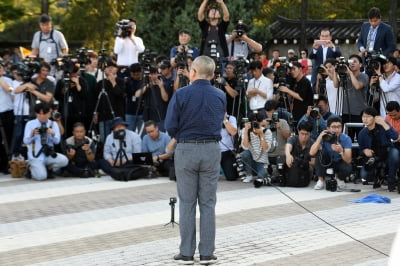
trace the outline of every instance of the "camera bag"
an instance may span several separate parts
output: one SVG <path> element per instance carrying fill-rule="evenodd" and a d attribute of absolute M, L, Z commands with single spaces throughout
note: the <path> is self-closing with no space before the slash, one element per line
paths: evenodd
<path fill-rule="evenodd" d="M 149 175 L 149 169 L 148 167 L 130 163 L 127 163 L 119 167 L 113 167 L 111 172 L 110 175 L 114 180 L 121 181 L 127 181 L 136 180 L 140 178 L 147 178 Z"/>

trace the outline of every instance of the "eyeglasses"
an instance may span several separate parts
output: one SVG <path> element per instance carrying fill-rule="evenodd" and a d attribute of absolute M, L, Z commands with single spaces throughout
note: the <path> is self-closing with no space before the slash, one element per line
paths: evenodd
<path fill-rule="evenodd" d="M 336 125 L 334 126 L 330 126 L 330 128 L 335 129 L 339 129 L 343 127 L 340 125 Z"/>

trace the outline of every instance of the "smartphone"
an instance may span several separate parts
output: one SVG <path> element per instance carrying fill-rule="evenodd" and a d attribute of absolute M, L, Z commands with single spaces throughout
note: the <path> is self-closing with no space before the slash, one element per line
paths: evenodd
<path fill-rule="evenodd" d="M 315 42 L 320 45 L 326 45 L 327 43 L 327 41 L 325 40 L 316 40 Z"/>

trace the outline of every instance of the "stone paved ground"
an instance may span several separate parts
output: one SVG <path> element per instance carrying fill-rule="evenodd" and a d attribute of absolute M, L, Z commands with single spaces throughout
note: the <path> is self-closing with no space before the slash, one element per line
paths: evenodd
<path fill-rule="evenodd" d="M 127 183 L 114 181 L 109 177 L 85 179 L 61 178 L 40 182 L 24 179 L 14 179 L 9 176 L 0 176 L 0 265 L 175 265 L 172 256 L 178 253 L 179 239 L 179 226 L 164 225 L 170 220 L 169 198 L 177 195 L 175 184 L 166 178 L 133 181 Z M 263 187 L 255 189 L 252 185 L 221 180 L 218 189 L 216 254 L 219 259 L 218 265 L 346 265 L 369 266 L 386 265 L 392 242 L 400 222 L 400 194 L 388 192 L 384 189 L 373 190 L 370 186 L 347 184 L 362 189 L 361 193 L 317 191 L 312 189 L 313 183 L 307 188 L 285 188 Z M 392 198 L 392 204 L 357 204 L 346 201 L 359 198 L 374 193 Z M 178 207 L 175 216 L 179 218 Z M 198 253 L 195 258 L 198 265 Z"/>

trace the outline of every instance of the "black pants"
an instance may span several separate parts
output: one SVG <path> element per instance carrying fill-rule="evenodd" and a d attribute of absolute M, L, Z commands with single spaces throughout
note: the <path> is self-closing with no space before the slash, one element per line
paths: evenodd
<path fill-rule="evenodd" d="M 12 151 L 10 150 L 12 141 L 14 125 L 14 117 L 13 110 L 11 110 L 0 113 L 0 131 L 1 129 L 0 136 L 0 170 L 6 170 L 8 166 L 8 157 L 11 153 Z"/>
<path fill-rule="evenodd" d="M 221 163 L 220 163 L 225 175 L 226 179 L 230 181 L 236 180 L 238 177 L 238 175 L 236 167 L 233 166 L 234 163 L 236 163 L 235 155 L 232 151 L 228 150 L 230 151 L 221 152 Z"/>

